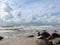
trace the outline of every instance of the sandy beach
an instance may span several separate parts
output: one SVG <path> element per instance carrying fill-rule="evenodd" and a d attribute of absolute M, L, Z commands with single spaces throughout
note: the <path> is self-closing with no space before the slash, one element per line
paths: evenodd
<path fill-rule="evenodd" d="M 8 39 L 0 41 L 0 45 L 37 45 L 36 39 L 37 40 L 36 38 L 32 37 L 28 38 L 30 37 L 26 37 L 26 38 L 14 39 Z"/>

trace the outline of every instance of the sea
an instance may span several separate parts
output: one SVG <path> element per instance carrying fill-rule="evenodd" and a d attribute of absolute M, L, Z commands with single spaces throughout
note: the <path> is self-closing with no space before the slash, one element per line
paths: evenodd
<path fill-rule="evenodd" d="M 54 28 L 56 29 L 49 27 L 51 28 L 49 28 L 45 29 L 47 28 L 44 28 L 40 29 L 42 28 L 38 29 L 40 28 L 36 29 L 27 29 L 29 30 L 24 29 L 26 30 L 22 29 L 23 30 L 18 29 L 14 30 L 16 29 L 7 29 L 9 30 L 4 29 L 0 29 L 0 36 L 4 37 L 4 39 L 11 39 L 12 37 L 12 39 L 16 38 L 19 39 L 19 38 L 27 36 L 32 35 L 36 36 L 36 32 L 37 30 L 41 32 L 44 30 L 46 30 L 49 34 L 50 32 L 50 34 L 54 32 L 55 29 L 59 35 L 60 33 L 60 29 L 58 28 Z"/>

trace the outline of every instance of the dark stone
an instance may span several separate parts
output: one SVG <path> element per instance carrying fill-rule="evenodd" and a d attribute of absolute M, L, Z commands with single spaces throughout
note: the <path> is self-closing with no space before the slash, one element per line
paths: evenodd
<path fill-rule="evenodd" d="M 56 38 L 60 38 L 60 35 L 57 33 L 51 33 L 53 34 L 49 36 L 48 40 L 55 39 Z"/>
<path fill-rule="evenodd" d="M 44 33 L 40 34 L 47 38 L 51 35 L 47 32 L 42 32 Z"/>
<path fill-rule="evenodd" d="M 34 35 L 28 35 L 30 36 L 26 36 L 29 37 L 34 37 Z"/>
<path fill-rule="evenodd" d="M 0 36 L 0 40 L 1 40 L 5 37 Z"/>

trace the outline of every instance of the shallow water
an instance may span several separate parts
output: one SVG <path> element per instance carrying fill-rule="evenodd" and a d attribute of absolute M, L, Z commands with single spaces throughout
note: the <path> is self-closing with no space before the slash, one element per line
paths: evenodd
<path fill-rule="evenodd" d="M 9 38 L 7 39 L 12 38 L 19 38 L 25 36 L 32 35 L 36 35 L 36 30 L 0 30 L 0 36 L 3 36 L 5 40 L 6 39 Z M 47 32 L 52 33 L 54 31 L 52 30 L 47 30 Z M 60 35 L 60 31 L 59 29 L 57 33 L 59 33 Z M 38 30 L 41 32 L 43 30 Z"/>
<path fill-rule="evenodd" d="M 22 30 L 18 31 L 14 30 L 16 31 L 8 30 L 10 31 L 6 30 L 7 31 L 3 30 L 6 32 L 1 31 L 0 34 L 1 37 L 2 35 L 5 39 L 10 38 L 18 38 L 29 35 L 33 34 L 34 36 L 35 32 L 33 31 Z"/>

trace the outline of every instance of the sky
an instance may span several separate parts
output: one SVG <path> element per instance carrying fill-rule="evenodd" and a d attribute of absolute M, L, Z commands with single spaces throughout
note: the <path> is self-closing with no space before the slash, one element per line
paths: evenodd
<path fill-rule="evenodd" d="M 17 25 L 15 26 L 26 25 L 38 25 L 36 26 L 41 25 L 47 25 L 56 26 L 60 26 L 60 0 L 0 0 L 0 26 L 13 26 Z"/>

